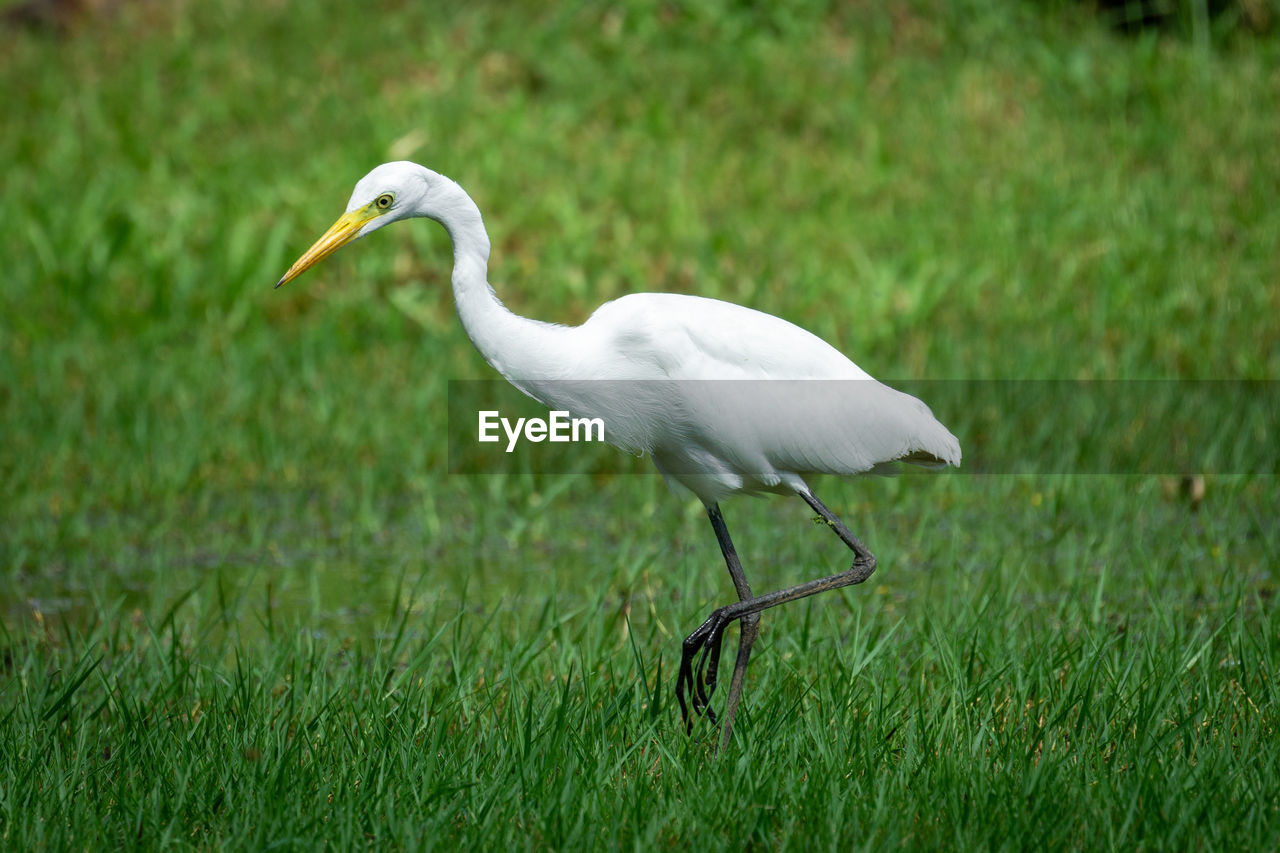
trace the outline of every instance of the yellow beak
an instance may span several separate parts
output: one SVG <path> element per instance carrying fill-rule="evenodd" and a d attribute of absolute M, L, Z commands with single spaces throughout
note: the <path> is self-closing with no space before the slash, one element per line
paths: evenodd
<path fill-rule="evenodd" d="M 355 239 L 362 227 L 382 212 L 371 206 L 345 213 L 295 262 L 276 284 L 276 288 L 295 278 L 305 271 Z"/>

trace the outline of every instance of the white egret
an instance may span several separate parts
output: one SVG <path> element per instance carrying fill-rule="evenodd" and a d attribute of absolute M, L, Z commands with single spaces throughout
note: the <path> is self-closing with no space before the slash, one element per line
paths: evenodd
<path fill-rule="evenodd" d="M 899 461 L 934 467 L 961 464 L 960 444 L 921 401 L 879 383 L 822 339 L 782 319 L 731 303 L 695 296 L 652 293 L 632 294 L 602 305 L 582 326 L 568 327 L 524 318 L 505 308 L 486 279 L 490 244 L 478 207 L 456 182 L 414 163 L 381 164 L 357 183 L 344 215 L 280 278 L 277 288 L 347 244 L 401 218 L 426 217 L 443 224 L 453 242 L 452 289 L 462 326 L 482 356 L 511 383 L 551 408 L 605 420 L 607 440 L 628 450 L 647 453 L 668 482 L 686 487 L 703 501 L 739 599 L 716 610 L 684 640 L 676 690 L 685 724 L 694 724 L 685 697 L 689 693 L 694 713 L 716 717 L 707 704 L 715 688 L 722 636 L 727 625 L 740 620 L 739 646 L 725 709 L 722 749 L 728 744 L 762 610 L 779 604 L 867 580 L 877 565 L 872 552 L 812 493 L 805 476 L 821 473 L 856 475 Z M 724 497 L 741 492 L 796 493 L 816 512 L 854 554 L 851 569 L 775 592 L 754 596 L 743 571 L 718 504 Z M 720 380 L 769 380 L 743 383 Z"/>

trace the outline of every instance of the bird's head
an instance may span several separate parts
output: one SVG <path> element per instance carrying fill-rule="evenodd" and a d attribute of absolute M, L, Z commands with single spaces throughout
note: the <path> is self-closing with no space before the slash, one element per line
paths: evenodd
<path fill-rule="evenodd" d="M 371 171 L 356 184 L 344 214 L 296 261 L 276 284 L 277 288 L 289 281 L 346 245 L 384 226 L 401 219 L 417 216 L 433 216 L 434 197 L 440 189 L 455 185 L 446 178 L 415 163 L 401 161 L 382 164 Z"/>

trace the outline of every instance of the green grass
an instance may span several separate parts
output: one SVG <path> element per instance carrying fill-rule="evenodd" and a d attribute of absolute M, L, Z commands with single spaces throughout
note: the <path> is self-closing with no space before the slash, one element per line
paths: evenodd
<path fill-rule="evenodd" d="M 1277 688 L 1275 420 L 1247 434 L 1264 466 L 1211 468 L 1203 501 L 1190 501 L 1171 477 L 928 475 L 816 485 L 877 554 L 881 568 L 869 584 L 766 613 L 733 748 L 714 761 L 710 729 L 685 737 L 671 693 L 681 637 L 733 594 L 700 507 L 672 498 L 654 475 L 448 474 L 448 380 L 491 377 L 452 316 L 446 235 L 424 222 L 387 229 L 280 292 L 270 285 L 341 210 L 353 182 L 378 161 L 408 156 L 457 179 L 479 202 L 495 244 L 491 278 L 509 305 L 538 318 L 577 323 L 602 301 L 638 289 L 690 292 L 740 301 L 812 328 L 878 376 L 907 379 L 1272 380 L 1280 373 L 1280 95 L 1277 41 L 1240 35 L 1212 49 L 1172 38 L 1117 39 L 1075 4 L 802 4 L 786 15 L 753 3 L 623 4 L 569 11 L 491 4 L 128 4 L 63 36 L 0 31 L 0 203 L 0 645 L 0 845 L 7 849 L 146 847 L 507 847 L 1276 849 L 1280 842 Z M 723 507 L 754 586 L 762 592 L 845 566 L 847 558 L 798 501 L 736 500 Z M 1009 460 L 1054 410 L 975 420 L 951 393 L 934 406 L 981 470 L 985 449 Z"/>

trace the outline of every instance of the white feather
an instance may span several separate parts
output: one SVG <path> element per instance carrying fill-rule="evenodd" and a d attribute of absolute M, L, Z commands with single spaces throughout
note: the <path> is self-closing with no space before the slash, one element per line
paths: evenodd
<path fill-rule="evenodd" d="M 806 475 L 879 473 L 896 460 L 928 465 L 960 465 L 960 444 L 920 400 L 881 384 L 822 339 L 780 318 L 731 303 L 694 296 L 652 293 L 632 294 L 603 305 L 580 327 L 566 327 L 523 318 L 506 309 L 486 280 L 490 245 L 478 208 L 456 182 L 415 164 L 401 162 L 381 165 L 358 183 L 347 212 L 362 210 L 383 194 L 393 194 L 395 206 L 363 227 L 360 236 L 399 219 L 422 215 L 442 222 L 453 240 L 455 260 L 452 282 L 458 312 L 467 333 L 486 360 L 521 390 L 548 406 L 604 421 L 606 439 L 627 451 L 649 453 L 667 480 L 685 486 L 710 506 L 736 492 L 807 491 Z"/>

